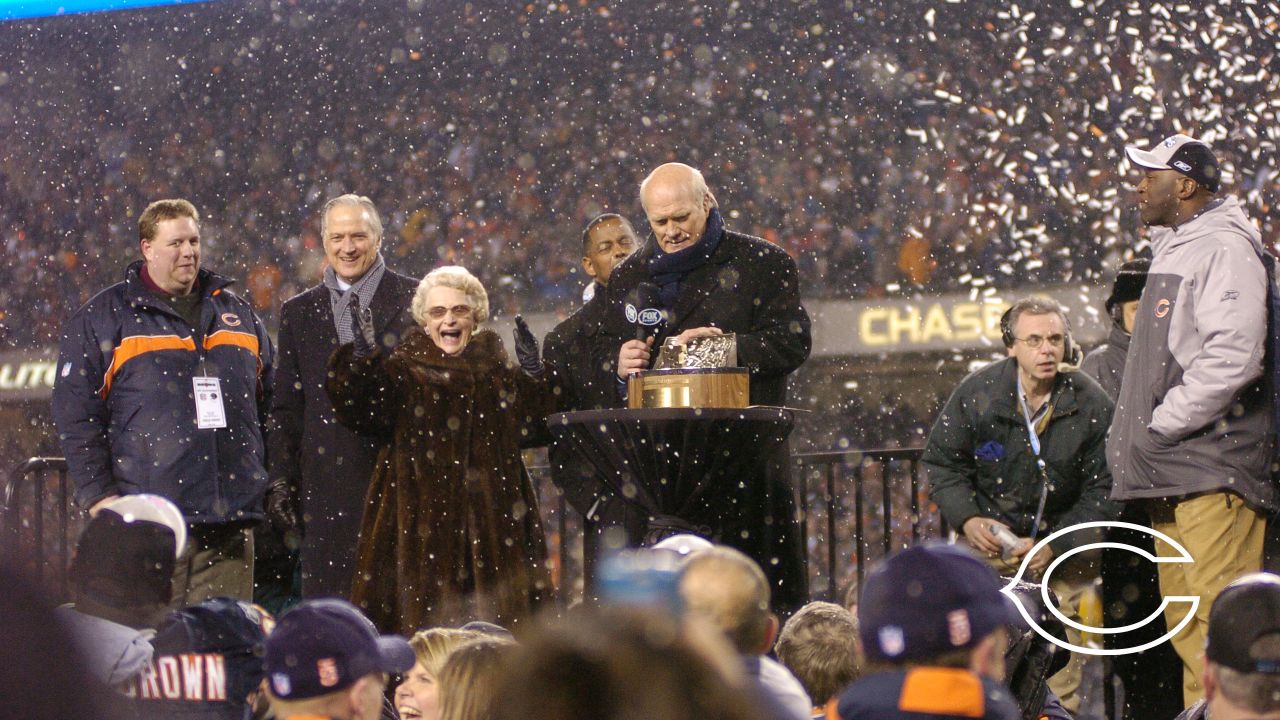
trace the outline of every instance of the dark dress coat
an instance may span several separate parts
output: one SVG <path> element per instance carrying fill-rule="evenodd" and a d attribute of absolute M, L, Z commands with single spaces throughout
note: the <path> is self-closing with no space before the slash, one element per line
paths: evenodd
<path fill-rule="evenodd" d="M 614 408 L 618 401 L 616 384 L 612 378 L 612 365 L 598 361 L 592 357 L 592 351 L 605 316 L 607 306 L 607 287 L 597 285 L 595 294 L 582 307 L 556 326 L 545 338 L 543 359 L 558 373 L 557 389 L 558 397 L 557 406 L 569 410 Z"/>
<path fill-rule="evenodd" d="M 328 288 L 320 284 L 288 300 L 282 308 L 276 381 L 279 385 L 272 402 L 268 460 L 271 480 L 285 479 L 299 494 L 304 527 L 301 549 L 304 597 L 329 596 L 348 597 L 365 494 L 381 442 L 377 438 L 358 435 L 337 422 L 331 401 L 324 390 L 328 361 L 338 345 Z M 384 274 L 370 304 L 378 344 L 385 349 L 394 348 L 414 322 L 409 309 L 419 281 L 387 270 Z"/>
<path fill-rule="evenodd" d="M 428 626 L 458 626 L 476 619 L 518 628 L 551 593 L 544 538 L 536 496 L 520 455 L 521 440 L 552 411 L 553 396 L 549 382 L 532 379 L 511 365 L 495 332 L 478 331 L 460 354 L 447 357 L 421 328 L 414 326 L 395 350 L 355 360 L 352 345 L 341 346 L 331 360 L 327 388 L 341 422 L 356 430 L 380 433 L 390 441 L 380 454 L 367 496 L 357 555 L 352 597 L 382 631 L 409 635 Z"/>
<path fill-rule="evenodd" d="M 1094 378 L 1112 400 L 1113 404 L 1118 397 L 1131 337 L 1118 323 L 1113 322 L 1107 342 L 1088 353 L 1080 366 L 1080 370 Z"/>
<path fill-rule="evenodd" d="M 751 405 L 785 406 L 787 377 L 807 359 L 811 348 L 810 320 L 800 301 L 798 270 L 793 259 L 781 248 L 760 238 L 725 230 L 718 247 L 706 262 L 683 277 L 678 298 L 668 313 L 668 320 L 654 342 L 656 348 L 669 336 L 690 328 L 714 326 L 737 336 L 738 365 L 748 369 Z M 743 495 L 736 499 L 741 512 L 720 527 L 720 540 L 739 549 L 758 562 L 771 582 L 773 609 L 785 615 L 808 602 L 808 580 L 803 531 L 797 520 L 794 494 L 789 477 L 788 449 L 785 445 L 761 466 L 759 476 L 744 479 Z M 613 270 L 607 290 L 609 303 L 597 339 L 593 362 L 617 389 L 616 362 L 621 344 L 635 337 L 635 326 L 626 320 L 625 301 L 640 282 L 650 282 L 649 264 L 657 244 L 652 237 L 643 247 Z M 614 406 L 623 405 L 620 394 Z"/>
<path fill-rule="evenodd" d="M 728 333 L 737 333 L 738 364 L 750 371 L 750 404 L 780 406 L 786 403 L 786 378 L 807 359 L 811 348 L 811 322 L 800 301 L 798 270 L 793 259 L 781 248 L 762 239 L 726 230 L 718 248 L 705 264 L 689 273 L 683 280 L 677 302 L 669 310 L 666 325 L 654 342 L 657 348 L 667 337 L 695 327 L 714 326 Z M 614 269 L 607 290 L 610 304 L 601 327 L 596 364 L 615 378 L 617 353 L 622 343 L 635 337 L 635 326 L 626 320 L 623 304 L 640 282 L 651 282 L 648 267 L 657 243 L 651 238 L 646 245 Z"/>
<path fill-rule="evenodd" d="M 607 306 L 606 289 L 597 284 L 595 295 L 573 314 L 555 327 L 545 338 L 543 359 L 553 372 L 557 412 L 612 408 L 618 404 L 617 386 L 610 363 L 594 358 L 593 350 Z M 584 577 L 589 587 L 595 575 L 595 564 L 600 554 L 604 531 L 611 527 L 623 527 L 630 543 L 637 543 L 642 538 L 645 526 L 645 514 L 619 497 L 598 474 L 590 462 L 567 442 L 549 438 L 548 456 L 551 478 L 563 494 L 567 503 L 583 517 L 583 565 Z"/>

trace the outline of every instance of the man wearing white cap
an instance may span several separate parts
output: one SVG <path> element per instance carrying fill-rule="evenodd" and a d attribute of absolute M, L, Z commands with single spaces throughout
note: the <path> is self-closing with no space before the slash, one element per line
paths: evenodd
<path fill-rule="evenodd" d="M 82 531 L 68 577 L 74 604 L 58 608 L 58 618 L 71 631 L 96 678 L 107 687 L 120 688 L 143 673 L 154 652 L 150 641 L 171 600 L 174 564 L 186 548 L 187 528 L 179 509 L 163 497 L 140 493 L 119 498 L 103 506 Z"/>
<path fill-rule="evenodd" d="M 1206 144 L 1185 135 L 1172 135 L 1150 150 L 1127 147 L 1128 158 L 1146 173 L 1136 189 L 1142 222 L 1151 229 L 1153 257 L 1140 305 L 1108 442 L 1108 459 L 1114 479 L 1113 499 L 1146 502 L 1153 528 L 1181 543 L 1195 561 L 1161 563 L 1157 569 L 1163 596 L 1200 596 L 1196 618 L 1172 640 L 1184 666 L 1184 702 L 1189 705 L 1201 698 L 1202 653 L 1212 601 L 1233 578 L 1261 569 L 1266 511 L 1276 508 L 1276 492 L 1269 479 L 1274 436 L 1272 399 L 1264 377 L 1264 357 L 1268 336 L 1268 276 L 1259 232 L 1233 196 L 1218 197 L 1220 178 L 1218 160 Z M 1171 628 L 1188 612 L 1186 603 L 1171 603 L 1165 613 Z M 1175 556 L 1173 548 L 1157 540 L 1157 555 Z"/>

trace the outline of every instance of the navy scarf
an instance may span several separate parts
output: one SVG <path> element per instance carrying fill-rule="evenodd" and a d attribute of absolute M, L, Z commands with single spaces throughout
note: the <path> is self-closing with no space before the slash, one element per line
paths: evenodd
<path fill-rule="evenodd" d="M 718 208 L 713 207 L 709 212 L 705 229 L 700 239 L 690 247 L 671 253 L 663 252 L 660 247 L 655 247 L 654 255 L 649 259 L 649 272 L 653 281 L 658 287 L 661 300 L 664 307 L 670 309 L 674 306 L 679 296 L 682 281 L 687 274 L 699 268 L 709 260 L 718 248 L 724 233 L 724 224 Z"/>

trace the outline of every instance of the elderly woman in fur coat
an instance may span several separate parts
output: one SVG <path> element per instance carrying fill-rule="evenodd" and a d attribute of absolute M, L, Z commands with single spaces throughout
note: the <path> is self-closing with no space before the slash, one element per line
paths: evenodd
<path fill-rule="evenodd" d="M 488 296 L 479 281 L 462 267 L 443 267 L 430 272 L 420 284 L 410 309 L 417 323 L 389 355 L 380 351 L 359 307 L 352 310 L 355 342 L 340 347 L 331 358 L 327 388 L 340 422 L 356 431 L 383 436 L 388 443 L 380 456 L 367 494 L 358 548 L 352 598 L 382 630 L 408 636 L 425 627 L 460 624 L 476 618 L 514 627 L 522 624 L 551 592 L 544 539 L 535 493 L 519 453 L 521 445 L 554 407 L 551 386 L 544 380 L 535 339 L 517 315 L 516 345 L 521 366 L 512 367 L 496 332 L 477 329 L 488 317 Z"/>

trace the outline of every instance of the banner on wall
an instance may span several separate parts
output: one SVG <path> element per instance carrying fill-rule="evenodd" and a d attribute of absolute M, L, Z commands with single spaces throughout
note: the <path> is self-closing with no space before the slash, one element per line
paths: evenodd
<path fill-rule="evenodd" d="M 11 351 L 0 352 L 0 402 L 10 402 L 48 399 L 51 395 L 57 367 L 56 349 L 49 348 L 41 350 Z"/>

